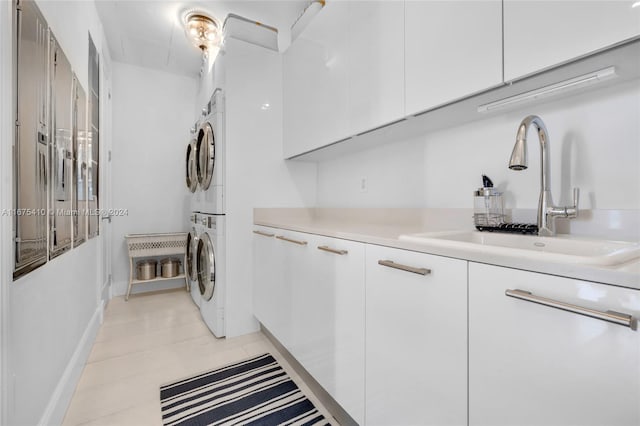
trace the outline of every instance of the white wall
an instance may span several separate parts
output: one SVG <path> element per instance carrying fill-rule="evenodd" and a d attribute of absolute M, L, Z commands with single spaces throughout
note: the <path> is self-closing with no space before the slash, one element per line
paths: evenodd
<path fill-rule="evenodd" d="M 196 79 L 120 63 L 113 62 L 113 93 L 112 204 L 113 209 L 128 209 L 128 216 L 113 217 L 112 271 L 113 275 L 113 292 L 117 295 L 125 294 L 128 282 L 129 264 L 124 235 L 131 233 L 175 232 L 187 231 L 190 209 L 190 195 L 184 182 L 184 159 L 186 146 L 190 138 L 189 130 L 193 125 L 193 105 L 196 93 Z M 164 282 L 139 284 L 135 288 L 136 292 L 184 285 L 184 281 L 172 280 Z"/>
<path fill-rule="evenodd" d="M 539 145 L 534 129 L 528 133 L 529 170 L 518 172 L 509 170 L 507 166 L 519 123 L 528 114 L 540 115 L 546 124 L 550 138 L 552 193 L 556 204 L 571 204 L 571 189 L 578 186 L 581 190 L 580 209 L 640 209 L 640 82 L 636 80 L 608 88 L 524 107 L 451 128 L 344 157 L 319 163 L 318 170 L 318 207 L 436 207 L 473 208 L 472 191 L 481 185 L 481 174 L 486 173 L 505 194 L 507 207 L 521 209 L 536 209 L 539 191 Z M 368 182 L 366 193 L 360 190 L 361 177 L 366 177 Z"/>
<path fill-rule="evenodd" d="M 72 394 L 88 351 L 98 324 L 100 307 L 97 300 L 98 285 L 96 272 L 99 268 L 98 248 L 100 240 L 95 238 L 68 252 L 14 282 L 12 278 L 13 262 L 10 218 L 2 217 L 2 269 L 3 353 L 8 363 L 2 381 L 2 394 L 6 401 L 3 423 L 14 425 L 32 425 L 42 422 L 55 424 L 61 422 L 68 402 Z M 103 30 L 93 2 L 37 1 L 40 8 L 68 58 L 82 85 L 87 88 L 88 60 L 88 34 L 90 33 L 99 50 L 103 47 Z M 2 161 L 1 208 L 10 210 L 12 206 L 11 123 L 11 115 L 10 76 L 2 73 L 2 134 L 0 149 Z M 12 2 L 2 2 L 0 20 L 2 31 L 2 70 L 10 71 L 12 28 Z"/>
<path fill-rule="evenodd" d="M 10 99 L 13 99 L 11 65 L 12 34 L 11 15 L 12 6 L 10 2 L 2 2 L 0 6 L 0 206 L 3 208 L 11 206 L 13 193 L 10 184 L 12 180 L 12 158 L 10 153 L 13 128 Z M 10 375 L 8 362 L 9 325 L 9 296 L 11 273 L 13 265 L 12 239 L 8 236 L 13 234 L 12 227 L 12 218 L 8 216 L 0 216 L 0 357 L 0 424 L 8 424 L 8 406 L 9 398 L 7 390 Z"/>

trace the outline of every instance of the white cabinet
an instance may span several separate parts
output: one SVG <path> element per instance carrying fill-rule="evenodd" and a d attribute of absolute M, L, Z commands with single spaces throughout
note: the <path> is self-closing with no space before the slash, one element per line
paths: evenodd
<path fill-rule="evenodd" d="M 364 332 L 365 328 L 364 263 L 364 245 L 360 243 L 279 229 L 254 226 L 254 312 L 256 317 L 334 399 L 360 424 L 364 424 Z"/>
<path fill-rule="evenodd" d="M 405 58 L 406 116 L 430 109 L 502 83 L 502 2 L 498 0 L 485 1 L 405 1 Z M 535 36 L 543 31 L 537 30 Z"/>
<path fill-rule="evenodd" d="M 355 135 L 400 119 L 404 117 L 404 1 L 381 1 L 348 1 L 348 70 L 349 134 Z"/>
<path fill-rule="evenodd" d="M 280 230 L 273 228 L 254 226 L 253 245 L 253 297 L 254 315 L 284 346 L 291 341 L 291 293 L 290 282 L 285 281 L 285 251 L 283 246 L 276 241 L 275 236 Z"/>
<path fill-rule="evenodd" d="M 347 44 L 347 2 L 328 2 L 308 26 L 283 55 L 283 82 L 284 132 L 283 152 L 285 159 L 303 153 L 343 138 L 348 135 Z"/>
<path fill-rule="evenodd" d="M 632 7 L 636 0 L 616 1 L 604 0 L 594 1 L 590 0 L 576 1 L 542 1 L 504 0 L 504 80 L 508 81 L 570 60 L 597 50 L 640 35 L 640 7 Z"/>
<path fill-rule="evenodd" d="M 467 261 L 371 245 L 366 245 L 366 424 L 371 425 L 467 425 Z M 408 266 L 413 272 L 382 265 L 378 261 L 401 268 Z M 425 275 L 416 272 L 427 273 L 423 268 L 431 271 Z"/>
<path fill-rule="evenodd" d="M 307 234 L 273 228 L 254 226 L 254 267 L 253 271 L 254 281 L 253 297 L 254 301 L 254 315 L 269 331 L 273 336 L 295 356 L 293 348 L 295 348 L 294 325 L 298 300 L 294 300 L 297 296 L 296 288 L 303 284 L 307 278 L 310 265 L 309 251 L 307 245 Z"/>
<path fill-rule="evenodd" d="M 519 289 L 540 297 L 598 311 L 617 311 L 637 318 L 640 314 L 640 291 L 494 266 L 470 263 L 469 268 L 469 417 L 471 426 L 488 425 L 640 425 L 640 333 L 627 327 L 582 315 L 506 296 L 505 291 Z"/>
<path fill-rule="evenodd" d="M 293 342 L 291 346 L 292 354 L 331 396 L 360 424 L 364 424 L 364 332 L 365 328 L 364 263 L 364 247 L 361 243 L 307 234 L 306 238 L 309 260 L 301 262 L 306 268 L 303 279 L 298 281 L 293 288 Z"/>
<path fill-rule="evenodd" d="M 292 44 L 283 56 L 284 94 L 284 137 L 283 152 L 285 159 L 304 153 L 402 118 L 404 114 L 404 53 L 403 44 L 404 2 L 367 1 L 327 2 L 327 3 L 304 31 Z"/>

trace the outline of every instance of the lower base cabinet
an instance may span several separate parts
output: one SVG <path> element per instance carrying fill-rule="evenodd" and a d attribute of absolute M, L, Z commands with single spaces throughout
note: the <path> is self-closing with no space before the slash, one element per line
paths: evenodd
<path fill-rule="evenodd" d="M 274 228 L 254 227 L 254 311 L 257 318 L 292 355 L 358 424 L 364 424 L 364 353 L 365 307 L 364 260 L 365 244 L 355 242 Z"/>
<path fill-rule="evenodd" d="M 633 320 L 626 326 L 588 316 L 598 312 L 624 319 L 640 317 L 640 291 L 625 288 L 476 263 L 461 260 L 268 227 L 254 227 L 254 310 L 257 318 L 359 425 L 379 426 L 427 425 L 518 426 L 636 426 L 640 425 L 640 334 Z M 569 305 L 569 310 L 550 307 L 557 302 Z"/>
<path fill-rule="evenodd" d="M 285 271 L 290 269 L 283 246 L 277 244 L 275 237 L 280 230 L 275 228 L 261 227 L 255 227 L 253 238 L 253 304 L 255 317 L 277 338 L 280 343 L 286 347 L 291 340 L 291 283 L 285 278 Z"/>
<path fill-rule="evenodd" d="M 467 425 L 467 261 L 371 245 L 366 246 L 366 425 L 419 425 Z"/>
<path fill-rule="evenodd" d="M 640 426 L 640 332 L 624 326 L 536 303 L 507 296 L 506 290 L 521 290 L 546 299 L 541 302 L 557 301 L 596 311 L 614 311 L 638 318 L 640 314 L 640 291 L 612 286 L 481 264 L 469 263 L 469 426 L 554 425 Z"/>
<path fill-rule="evenodd" d="M 364 380 L 365 371 L 364 344 L 365 317 L 364 244 L 345 240 L 305 234 L 309 261 L 303 279 L 298 280 L 293 289 L 292 308 L 293 340 L 291 352 L 304 367 L 358 424 L 364 424 Z"/>

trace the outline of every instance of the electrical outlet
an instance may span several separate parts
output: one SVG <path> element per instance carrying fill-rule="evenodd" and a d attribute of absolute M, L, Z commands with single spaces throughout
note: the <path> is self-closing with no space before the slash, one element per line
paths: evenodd
<path fill-rule="evenodd" d="M 360 186 L 360 192 L 364 193 L 367 192 L 368 188 L 368 184 L 367 177 L 361 177 L 360 179 L 360 183 L 359 188 Z"/>

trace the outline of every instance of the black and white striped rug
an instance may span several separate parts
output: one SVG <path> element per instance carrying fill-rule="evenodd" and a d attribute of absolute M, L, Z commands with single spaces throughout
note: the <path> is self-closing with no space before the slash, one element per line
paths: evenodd
<path fill-rule="evenodd" d="M 270 354 L 264 354 L 257 357 L 230 365 L 173 383 L 161 386 L 160 391 L 163 424 L 192 426 L 201 425 L 258 425 L 262 426 L 277 425 L 305 426 L 318 425 L 329 425 L 326 419 L 302 392 Z"/>

